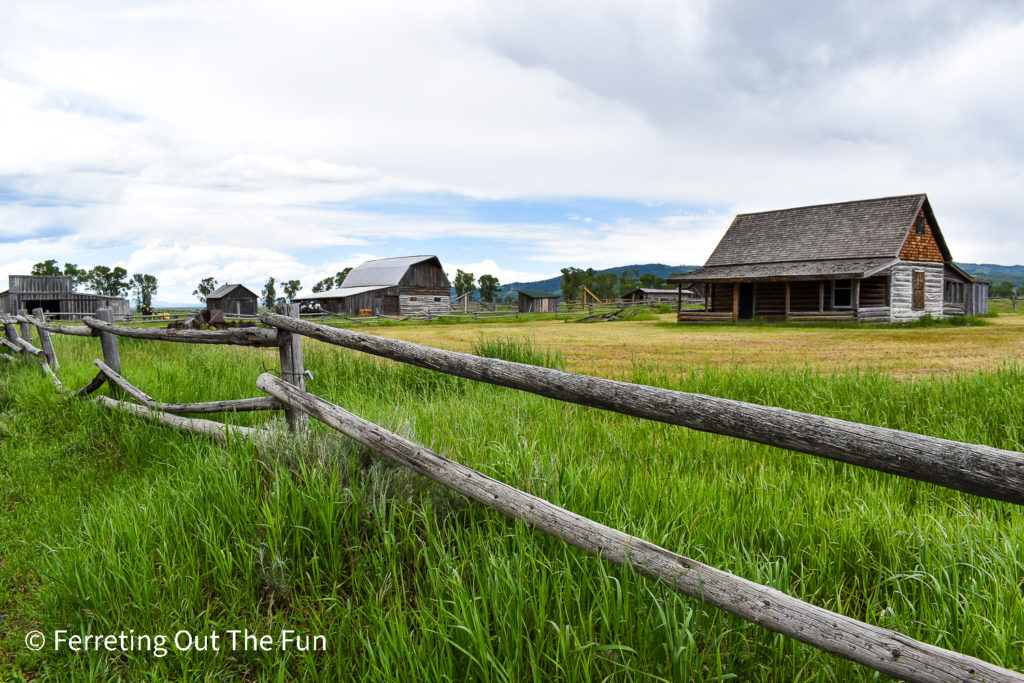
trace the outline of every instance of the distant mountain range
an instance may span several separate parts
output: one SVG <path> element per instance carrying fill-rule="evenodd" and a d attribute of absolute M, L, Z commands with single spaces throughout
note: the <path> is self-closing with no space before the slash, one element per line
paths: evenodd
<path fill-rule="evenodd" d="M 1005 281 L 1011 282 L 1015 287 L 1024 285 L 1024 265 L 1005 266 L 1003 265 L 989 264 L 957 263 L 957 265 L 971 274 L 991 281 L 993 285 L 998 285 Z"/>
<path fill-rule="evenodd" d="M 956 262 L 959 267 L 971 274 L 989 280 L 995 285 L 1008 281 L 1017 286 L 1024 285 L 1024 265 L 1004 266 L 1005 265 L 964 263 Z M 664 264 L 637 264 L 596 270 L 597 274 L 612 272 L 619 275 L 628 270 L 634 270 L 639 274 L 652 273 L 664 279 L 674 273 L 684 273 L 700 267 L 691 265 L 672 266 Z M 519 290 L 540 290 L 558 293 L 561 287 L 561 275 L 544 280 L 529 282 L 518 282 L 501 285 L 501 296 Z"/>
<path fill-rule="evenodd" d="M 620 276 L 626 271 L 635 270 L 638 275 L 650 273 L 662 278 L 666 278 L 675 273 L 684 273 L 700 267 L 691 265 L 670 266 L 665 264 L 636 264 L 609 268 L 595 271 L 596 275 L 610 272 Z M 502 285 L 501 290 L 502 296 L 511 292 L 521 290 L 536 290 L 554 292 L 560 292 L 561 286 L 561 275 L 544 280 L 522 283 L 518 282 Z"/>

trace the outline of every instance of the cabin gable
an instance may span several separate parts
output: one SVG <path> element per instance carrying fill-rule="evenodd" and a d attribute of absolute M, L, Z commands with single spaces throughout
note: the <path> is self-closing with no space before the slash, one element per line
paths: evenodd
<path fill-rule="evenodd" d="M 933 223 L 929 220 L 923 207 L 919 212 L 906 238 L 899 254 L 899 258 L 904 261 L 933 262 L 942 263 L 945 259 L 936 237 Z"/>

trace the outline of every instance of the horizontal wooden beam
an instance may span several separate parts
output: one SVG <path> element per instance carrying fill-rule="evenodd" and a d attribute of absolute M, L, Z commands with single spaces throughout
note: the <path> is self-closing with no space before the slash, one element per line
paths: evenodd
<path fill-rule="evenodd" d="M 453 375 L 534 393 L 542 396 L 802 452 L 931 483 L 993 499 L 1024 504 L 1024 454 L 981 445 L 969 444 L 780 408 L 624 382 L 428 347 L 349 330 L 325 326 L 266 312 L 259 317 L 269 325 L 340 346 Z"/>
<path fill-rule="evenodd" d="M 828 610 L 681 555 L 576 514 L 449 459 L 355 415 L 323 399 L 299 389 L 266 372 L 257 378 L 257 386 L 285 403 L 296 406 L 327 425 L 420 474 L 478 502 L 596 556 L 666 584 L 690 596 L 763 627 L 895 677 L 911 681 L 1024 681 L 1024 676 L 977 659 L 918 641 L 892 630 L 877 627 Z"/>
<path fill-rule="evenodd" d="M 206 344 L 218 344 L 265 347 L 277 347 L 277 335 L 276 330 L 256 327 L 234 328 L 219 330 L 202 330 L 129 327 L 106 322 L 93 317 L 85 317 L 82 322 L 89 328 L 113 334 L 117 336 L 149 340 Z"/>
<path fill-rule="evenodd" d="M 262 434 L 264 430 L 221 423 L 209 420 L 194 418 L 187 418 L 155 410 L 137 404 L 116 400 L 102 395 L 92 399 L 108 407 L 126 412 L 171 426 L 182 430 L 209 435 L 222 441 L 226 441 L 229 436 L 235 436 L 249 438 Z"/>
<path fill-rule="evenodd" d="M 52 333 L 76 336 L 91 337 L 95 335 L 90 328 L 83 326 L 60 325 L 54 324 L 33 316 L 26 316 L 27 320 L 41 329 L 45 330 Z"/>
<path fill-rule="evenodd" d="M 242 412 L 281 409 L 282 405 L 277 399 L 268 396 L 242 399 L 235 399 L 207 402 L 183 403 L 161 403 L 127 381 L 123 376 L 116 372 L 99 359 L 95 359 L 93 363 L 107 379 L 115 384 L 141 403 L 152 409 L 169 413 L 199 413 Z"/>
<path fill-rule="evenodd" d="M 16 341 L 22 348 L 23 352 L 38 357 L 44 357 L 43 351 L 35 347 L 25 339 L 20 338 Z"/>

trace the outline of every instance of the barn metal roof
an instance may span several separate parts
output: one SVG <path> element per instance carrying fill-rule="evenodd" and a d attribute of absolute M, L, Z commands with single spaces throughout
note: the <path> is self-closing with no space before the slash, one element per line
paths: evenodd
<path fill-rule="evenodd" d="M 421 255 L 373 260 L 365 262 L 352 270 L 342 283 L 344 288 L 371 286 L 397 286 L 411 265 L 434 259 L 441 268 L 440 260 L 435 256 L 429 255 Z"/>
<path fill-rule="evenodd" d="M 294 297 L 293 301 L 297 302 L 311 300 L 342 298 L 387 288 L 387 286 L 365 286 L 361 287 L 344 287 L 331 290 Z"/>
<path fill-rule="evenodd" d="M 897 259 L 920 211 L 924 210 L 939 248 L 948 263 L 951 259 L 926 195 L 922 193 L 737 215 L 703 268 L 670 278 L 669 283 L 705 279 L 734 279 L 828 275 L 863 275 L 880 261 Z"/>
<path fill-rule="evenodd" d="M 243 285 L 239 284 L 223 284 L 207 296 L 207 300 L 212 299 L 217 299 L 222 298 L 237 288 L 241 288 L 254 297 L 258 296 L 256 294 Z"/>

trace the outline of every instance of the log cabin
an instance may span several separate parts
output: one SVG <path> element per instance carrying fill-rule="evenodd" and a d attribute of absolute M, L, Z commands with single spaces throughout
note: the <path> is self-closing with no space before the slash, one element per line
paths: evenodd
<path fill-rule="evenodd" d="M 451 285 L 438 258 L 429 255 L 372 260 L 365 262 L 348 273 L 340 288 L 296 297 L 292 301 L 343 315 L 407 315 L 427 312 L 446 313 L 451 311 Z"/>
<path fill-rule="evenodd" d="M 678 308 L 678 322 L 736 321 L 753 318 L 801 320 L 845 320 L 891 322 L 912 321 L 927 315 L 937 318 L 958 315 L 973 315 L 987 312 L 988 281 L 973 277 L 954 264 L 926 194 L 917 194 L 737 215 L 703 268 L 668 279 L 680 289 L 687 283 L 704 285 L 704 310 Z"/>

